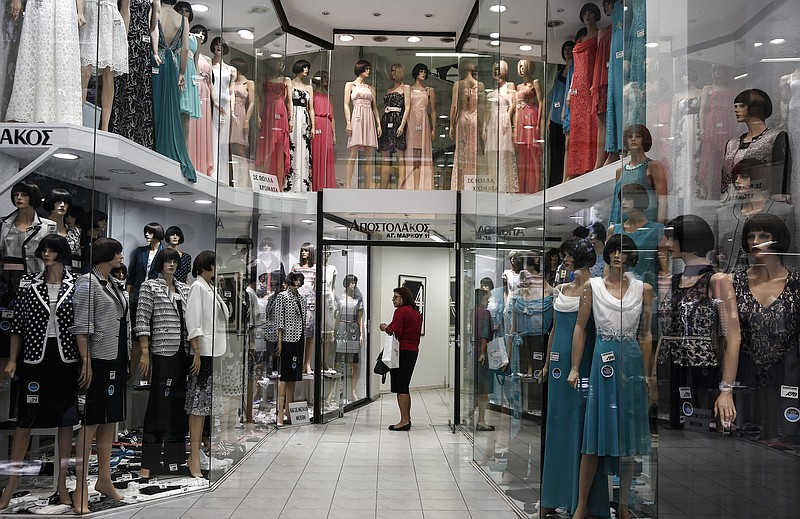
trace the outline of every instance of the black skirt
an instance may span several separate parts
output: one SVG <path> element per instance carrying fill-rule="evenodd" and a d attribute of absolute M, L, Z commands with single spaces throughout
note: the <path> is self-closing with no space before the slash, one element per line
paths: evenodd
<path fill-rule="evenodd" d="M 409 387 L 418 356 L 418 351 L 404 350 L 400 350 L 399 354 L 399 368 L 390 370 L 391 376 L 391 392 L 401 394 L 410 394 Z"/>
<path fill-rule="evenodd" d="M 86 393 L 86 403 L 84 411 L 83 425 L 94 425 L 121 422 L 125 420 L 126 404 L 126 384 L 128 373 L 127 320 L 122 318 L 119 335 L 117 358 L 111 360 L 91 359 L 92 379 Z"/>
<path fill-rule="evenodd" d="M 280 357 L 280 381 L 289 382 L 296 382 L 302 380 L 302 375 L 304 351 L 305 340 L 302 336 L 299 342 L 294 342 L 283 341 Z"/>
<path fill-rule="evenodd" d="M 78 380 L 81 362 L 65 363 L 61 357 L 56 338 L 48 338 L 42 362 L 35 364 L 19 364 L 20 390 L 18 396 L 18 428 L 43 428 L 73 426 L 79 422 L 77 399 L 79 385 Z"/>

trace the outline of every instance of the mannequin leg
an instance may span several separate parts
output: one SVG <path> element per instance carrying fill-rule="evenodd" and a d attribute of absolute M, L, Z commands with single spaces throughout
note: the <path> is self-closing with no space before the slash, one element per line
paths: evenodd
<path fill-rule="evenodd" d="M 289 410 L 289 404 L 295 401 L 294 400 L 296 382 L 292 381 L 293 382 L 285 382 L 285 389 L 283 407 L 283 411 L 285 412 L 285 416 L 291 419 L 291 416 Z"/>
<path fill-rule="evenodd" d="M 416 190 L 421 189 L 421 173 L 422 153 L 422 149 L 414 149 L 413 152 L 414 161 L 412 166 L 413 170 L 413 184 L 412 188 Z"/>
<path fill-rule="evenodd" d="M 381 158 L 381 163 L 379 168 L 380 172 L 380 189 L 388 189 L 389 181 L 391 176 L 392 166 L 392 154 L 387 151 L 380 152 Z"/>
<path fill-rule="evenodd" d="M 314 351 L 314 337 L 310 337 L 305 339 L 304 360 L 304 365 L 303 372 L 307 374 L 313 373 L 311 366 L 310 366 Z"/>
<path fill-rule="evenodd" d="M 595 169 L 598 169 L 604 165 L 606 158 L 605 144 L 606 136 L 606 113 L 602 113 L 597 115 L 598 123 L 597 151 L 597 155 Z"/>
<path fill-rule="evenodd" d="M 82 99 L 85 104 L 87 97 L 88 84 L 92 74 L 93 67 L 91 65 L 81 66 L 82 93 Z"/>
<path fill-rule="evenodd" d="M 66 481 L 68 470 L 69 461 L 71 453 L 73 428 L 71 426 L 59 427 L 57 439 L 59 450 L 59 474 L 57 484 L 57 489 L 61 504 L 71 504 L 71 500 L 66 485 Z"/>
<path fill-rule="evenodd" d="M 101 96 L 101 104 L 102 108 L 101 119 L 101 130 L 108 131 L 111 113 L 113 108 L 113 104 L 115 89 L 114 77 L 112 69 L 110 67 L 106 67 L 103 71 L 102 76 L 103 80 Z M 188 119 L 185 128 L 185 135 L 188 134 Z"/>
<path fill-rule="evenodd" d="M 634 467 L 635 463 L 633 457 L 621 460 L 621 466 L 622 470 L 620 476 L 619 503 L 618 516 L 622 519 L 630 519 L 630 513 L 628 505 L 631 486 Z"/>
<path fill-rule="evenodd" d="M 115 422 L 106 424 L 101 424 L 97 427 L 96 442 L 98 465 L 98 479 L 95 485 L 95 489 L 104 495 L 113 499 L 119 500 L 123 499 L 116 490 L 111 479 L 110 459 L 116 426 Z"/>
<path fill-rule="evenodd" d="M 583 519 L 586 517 L 588 504 L 588 497 L 595 475 L 598 463 L 598 456 L 586 454 L 582 454 L 581 459 L 579 477 L 579 488 L 578 503 L 573 515 L 573 519 Z"/>
<path fill-rule="evenodd" d="M 351 393 L 353 401 L 358 401 L 357 390 L 357 383 L 358 375 L 360 367 L 360 364 L 356 363 L 351 363 Z"/>
<path fill-rule="evenodd" d="M 365 174 L 365 187 L 368 189 L 375 189 L 374 178 L 374 158 L 375 153 L 373 148 L 364 148 L 364 158 L 365 166 L 364 170 Z"/>
<path fill-rule="evenodd" d="M 566 181 L 569 179 L 568 174 L 568 153 L 570 142 L 570 137 L 568 132 L 565 132 L 564 137 L 565 135 L 564 159 L 563 163 L 564 167 L 563 172 L 562 181 Z"/>
<path fill-rule="evenodd" d="M 189 126 L 189 114 L 185 113 L 181 113 L 181 120 L 184 138 L 188 146 Z M 233 144 L 232 147 L 233 149 Z"/>
<path fill-rule="evenodd" d="M 91 453 L 92 440 L 99 425 L 84 425 L 79 431 L 76 441 L 76 488 L 73 494 L 72 502 L 74 511 L 80 514 L 89 513 L 88 502 L 88 460 Z M 99 452 L 98 454 L 98 463 L 99 461 Z"/>
<path fill-rule="evenodd" d="M 188 466 L 190 473 L 193 477 L 202 477 L 199 454 L 201 446 L 204 420 L 205 420 L 205 416 L 193 415 L 189 415 L 190 454 L 188 460 Z"/>
<path fill-rule="evenodd" d="M 356 175 L 355 181 L 355 185 L 353 185 L 353 175 L 355 171 L 355 167 L 358 159 L 358 155 L 359 147 L 350 148 L 350 155 L 346 166 L 345 187 L 347 189 L 358 189 L 358 179 Z"/>
<path fill-rule="evenodd" d="M 14 434 L 13 443 L 11 453 L 11 460 L 12 467 L 16 464 L 22 462 L 29 445 L 30 435 L 31 429 L 17 428 Z M 0 499 L 0 510 L 7 507 L 17 487 L 18 475 L 10 475 L 8 481 Z M 64 476 L 66 478 L 66 471 L 64 467 Z M 66 452 L 69 453 L 69 447 Z"/>
<path fill-rule="evenodd" d="M 287 383 L 283 381 L 278 381 L 278 393 L 276 407 L 276 423 L 278 427 L 283 426 L 286 389 L 286 385 Z"/>

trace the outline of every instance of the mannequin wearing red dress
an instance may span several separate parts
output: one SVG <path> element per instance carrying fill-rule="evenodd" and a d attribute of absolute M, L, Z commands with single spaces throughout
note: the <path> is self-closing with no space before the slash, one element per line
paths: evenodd
<path fill-rule="evenodd" d="M 571 118 L 570 143 L 568 153 L 568 178 L 579 176 L 594 169 L 597 152 L 597 116 L 592 97 L 592 84 L 594 76 L 594 66 L 597 52 L 598 40 L 598 34 L 597 23 L 600 17 L 599 8 L 593 4 L 585 4 L 581 10 L 581 19 L 587 30 L 587 35 L 579 39 L 573 49 L 574 73 L 567 97 L 569 103 Z"/>

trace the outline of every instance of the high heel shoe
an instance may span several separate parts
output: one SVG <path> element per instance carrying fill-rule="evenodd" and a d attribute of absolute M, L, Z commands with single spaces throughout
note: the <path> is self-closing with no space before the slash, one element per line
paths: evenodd
<path fill-rule="evenodd" d="M 403 426 L 397 427 L 393 424 L 389 426 L 388 425 L 388 430 L 393 431 L 409 431 L 411 427 L 411 422 L 410 422 Z"/>

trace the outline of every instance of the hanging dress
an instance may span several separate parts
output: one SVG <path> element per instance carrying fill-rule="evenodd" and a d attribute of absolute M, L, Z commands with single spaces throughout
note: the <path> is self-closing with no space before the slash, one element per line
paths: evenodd
<path fill-rule="evenodd" d="M 523 83 L 517 89 L 517 125 L 515 129 L 515 143 L 518 147 L 518 177 L 520 193 L 536 193 L 542 189 L 542 147 L 540 142 L 539 113 L 540 108 L 535 89 Z"/>
<path fill-rule="evenodd" d="M 486 133 L 485 154 L 487 158 L 487 164 L 486 175 L 478 175 L 477 182 L 477 190 L 482 191 L 505 193 L 518 193 L 517 169 L 516 169 L 512 125 L 509 110 L 511 103 L 511 95 L 508 89 L 508 84 L 504 83 L 499 89 L 492 90 L 487 96 Z"/>
<path fill-rule="evenodd" d="M 410 126 L 404 130 L 403 134 L 398 136 L 397 131 L 402 121 L 405 109 L 404 96 L 402 92 L 391 91 L 385 94 L 383 99 L 384 103 L 384 111 L 381 117 L 381 125 L 382 131 L 381 135 L 378 139 L 378 149 L 382 152 L 388 152 L 392 154 L 406 150 L 406 136 L 409 132 Z"/>
<path fill-rule="evenodd" d="M 353 82 L 351 90 L 351 102 L 352 106 L 351 123 L 351 133 L 348 139 L 347 147 L 361 146 L 369 148 L 378 148 L 377 131 L 372 106 L 373 97 L 371 88 L 366 84 L 360 84 Z"/>
<path fill-rule="evenodd" d="M 212 129 L 211 68 L 211 59 L 201 54 L 198 64 L 197 77 L 199 93 L 201 114 L 198 119 L 190 119 L 189 124 L 188 152 L 196 171 L 209 176 L 214 176 L 214 154 Z"/>
<path fill-rule="evenodd" d="M 616 1 L 611 13 L 612 27 L 611 44 L 608 58 L 609 62 L 608 69 L 608 84 L 606 126 L 606 151 L 610 153 L 619 153 L 622 149 L 622 133 L 623 129 L 622 110 L 622 104 L 624 41 L 623 23 L 625 11 L 622 1 Z"/>
<path fill-rule="evenodd" d="M 181 47 L 181 41 L 186 19 L 182 17 L 181 25 L 169 47 L 164 38 L 164 32 L 159 20 L 159 36 L 158 49 L 161 65 L 152 64 L 153 70 L 157 69 L 159 73 L 153 75 L 152 79 L 156 135 L 155 146 L 159 153 L 180 163 L 183 176 L 192 182 L 196 182 L 197 177 L 186 147 L 181 121 L 178 80 L 179 71 L 178 58 Z"/>
<path fill-rule="evenodd" d="M 249 95 L 247 82 L 243 83 L 235 82 L 234 87 L 233 118 L 231 124 L 230 143 L 245 146 L 249 146 L 249 131 L 245 130 L 244 125 L 246 120 L 247 106 Z"/>
<path fill-rule="evenodd" d="M 108 130 L 150 149 L 154 149 L 154 125 L 152 75 L 152 45 L 150 41 L 151 0 L 130 0 L 130 18 L 127 37 L 128 53 L 128 73 L 115 77 L 114 102 Z"/>
<path fill-rule="evenodd" d="M 307 90 L 292 88 L 293 126 L 291 134 L 291 167 L 285 181 L 284 191 L 305 192 L 311 190 L 312 152 L 311 143 L 312 139 L 310 115 L 308 109 L 311 100 Z"/>
<path fill-rule="evenodd" d="M 40 122 L 50 124 L 64 123 L 82 125 L 82 110 L 81 55 L 76 7 L 76 3 L 60 0 L 39 0 L 27 3 L 21 31 L 13 88 L 6 113 L 6 120 L 18 122 Z"/>
<path fill-rule="evenodd" d="M 787 120 L 786 128 L 791 143 L 797 146 L 800 141 L 800 79 L 796 79 L 789 82 L 790 98 L 788 105 Z M 791 170 L 797 172 L 794 174 L 800 174 L 800 150 L 795 149 L 794 153 L 791 154 Z M 800 182 L 796 182 L 790 183 L 792 201 L 800 200 Z"/>
<path fill-rule="evenodd" d="M 268 173 L 277 175 L 279 185 L 284 186 L 284 176 L 290 171 L 290 154 L 289 119 L 286 107 L 286 99 L 287 91 L 285 83 L 281 80 L 281 82 L 274 82 L 266 81 L 264 85 L 264 106 L 262 110 L 261 122 L 256 153 L 256 166 Z"/>
<path fill-rule="evenodd" d="M 199 81 L 197 78 L 197 71 L 194 60 L 195 54 L 198 50 L 198 46 L 196 38 L 194 34 L 189 34 L 189 48 L 185 70 L 185 88 L 180 91 L 180 105 L 182 114 L 187 114 L 190 118 L 195 119 L 201 117 L 201 111 L 199 91 Z M 180 53 L 178 59 L 180 66 Z"/>
<path fill-rule="evenodd" d="M 329 95 L 325 93 L 315 92 L 313 98 L 315 118 L 315 130 L 316 134 L 312 140 L 312 177 L 312 189 L 316 191 L 336 187 L 336 178 L 333 136 L 333 107 Z"/>
<path fill-rule="evenodd" d="M 214 154 L 215 158 L 214 162 L 217 175 L 217 180 L 227 184 L 229 180 L 230 160 L 230 126 L 232 107 L 230 95 L 231 72 L 229 67 L 221 61 L 216 65 L 212 65 L 213 87 L 218 97 L 218 105 L 225 110 L 225 114 L 221 115 L 219 110 L 212 110 L 212 130 Z"/>
<path fill-rule="evenodd" d="M 647 178 L 647 172 L 648 164 L 652 160 L 648 158 L 643 162 L 635 166 L 631 166 L 629 162 L 624 163 L 621 169 L 621 174 L 619 179 L 615 185 L 614 193 L 611 199 L 611 206 L 608 223 L 608 227 L 619 224 L 627 219 L 627 215 L 621 212 L 621 201 L 619 195 L 624 186 L 635 183 L 640 185 L 644 188 L 648 195 L 648 208 L 644 209 L 643 212 L 647 219 L 653 221 L 657 220 L 658 200 L 654 187 L 651 186 Z"/>
<path fill-rule="evenodd" d="M 406 169 L 410 172 L 412 168 L 419 167 L 419 190 L 433 190 L 433 176 L 431 126 L 428 113 L 429 95 L 427 86 L 424 90 L 411 89 L 409 115 L 407 122 L 406 139 Z M 405 189 L 413 189 L 412 178 L 408 178 Z M 418 160 L 420 165 L 415 165 Z"/>
<path fill-rule="evenodd" d="M 735 120 L 733 112 L 733 106 L 734 94 L 728 89 L 711 88 L 707 96 L 707 109 L 703 122 L 700 155 L 700 165 L 697 176 L 701 194 L 706 198 L 714 200 L 719 198 L 720 194 L 728 189 L 728 185 L 722 183 L 721 174 L 723 168 L 726 143 L 735 130 Z"/>
<path fill-rule="evenodd" d="M 593 102 L 592 85 L 597 49 L 597 38 L 589 38 L 576 44 L 573 49 L 574 71 L 569 92 L 570 102 L 570 137 L 568 153 L 568 177 L 572 178 L 593 170 L 596 162 L 597 150 L 597 113 Z"/>
<path fill-rule="evenodd" d="M 477 168 L 478 144 L 478 84 L 469 88 L 463 80 L 460 83 L 458 103 L 458 115 L 455 123 L 455 157 L 451 179 L 451 190 L 475 190 L 475 180 Z"/>

